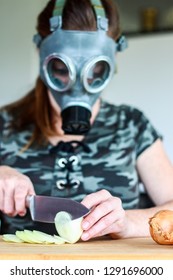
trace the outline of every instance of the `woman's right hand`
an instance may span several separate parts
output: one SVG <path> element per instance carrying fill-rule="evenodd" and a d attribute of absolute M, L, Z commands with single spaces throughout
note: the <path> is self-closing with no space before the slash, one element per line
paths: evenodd
<path fill-rule="evenodd" d="M 35 193 L 33 185 L 30 179 L 26 176 L 20 173 L 14 169 L 10 167 L 6 166 L 0 166 L 0 211 L 10 216 L 14 216 L 18 215 L 23 216 L 26 214 L 26 199 L 27 195 L 34 195 Z"/>

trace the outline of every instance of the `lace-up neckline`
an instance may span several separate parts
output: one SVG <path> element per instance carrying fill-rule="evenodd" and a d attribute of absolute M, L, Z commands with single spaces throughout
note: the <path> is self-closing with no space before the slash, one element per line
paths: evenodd
<path fill-rule="evenodd" d="M 83 142 L 74 140 L 72 141 L 67 142 L 61 141 L 55 146 L 51 148 L 51 152 L 57 152 L 61 151 L 69 153 L 74 153 L 80 146 L 84 152 L 89 153 L 91 150 L 88 145 Z"/>

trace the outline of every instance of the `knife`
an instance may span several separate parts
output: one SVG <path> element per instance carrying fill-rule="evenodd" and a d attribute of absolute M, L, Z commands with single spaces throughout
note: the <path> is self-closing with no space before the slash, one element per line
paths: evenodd
<path fill-rule="evenodd" d="M 35 221 L 50 223 L 54 223 L 54 219 L 56 214 L 61 211 L 65 211 L 71 214 L 72 220 L 76 219 L 83 216 L 87 215 L 90 211 L 89 209 L 80 203 L 75 201 L 71 199 L 66 198 L 52 197 L 48 196 L 30 195 L 32 196 L 27 196 L 26 200 L 26 204 L 29 208 L 32 220 Z"/>

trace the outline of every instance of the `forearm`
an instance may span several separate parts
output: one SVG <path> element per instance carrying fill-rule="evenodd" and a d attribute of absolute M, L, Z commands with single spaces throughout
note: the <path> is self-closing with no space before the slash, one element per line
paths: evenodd
<path fill-rule="evenodd" d="M 111 237 L 116 239 L 119 238 L 124 238 L 139 237 L 143 237 L 150 236 L 149 227 L 149 219 L 157 212 L 161 210 L 170 209 L 168 210 L 173 210 L 173 201 L 170 201 L 166 203 L 155 207 L 144 209 L 126 210 L 126 218 L 127 220 L 126 225 L 126 229 L 123 231 L 124 232 L 119 234 L 111 233 Z"/>

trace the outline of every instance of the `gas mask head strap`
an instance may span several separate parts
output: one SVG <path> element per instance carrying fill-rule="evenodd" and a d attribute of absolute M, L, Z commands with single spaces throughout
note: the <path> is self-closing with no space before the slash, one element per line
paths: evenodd
<path fill-rule="evenodd" d="M 64 7 L 66 0 L 56 0 L 55 6 L 53 12 L 53 16 L 54 17 L 50 18 L 50 28 L 52 32 L 58 28 L 60 29 L 62 25 L 62 15 Z M 105 12 L 100 0 L 91 0 L 91 3 L 94 9 L 95 13 L 97 17 L 97 25 L 98 29 L 104 30 L 107 31 L 108 29 L 108 20 L 106 17 Z"/>
<path fill-rule="evenodd" d="M 104 30 L 105 32 L 108 31 L 108 20 L 106 16 L 105 11 L 100 0 L 91 0 L 91 3 L 95 12 L 97 19 L 97 26 L 98 30 Z M 50 19 L 50 28 L 51 32 L 55 31 L 57 29 L 61 29 L 62 25 L 62 15 L 64 7 L 66 0 L 56 0 L 55 6 L 53 11 L 53 15 Z M 115 51 L 124 51 L 127 47 L 128 46 L 127 41 L 125 36 L 120 36 L 115 45 Z M 39 47 L 42 41 L 40 34 L 35 34 L 33 38 L 34 43 Z"/>

